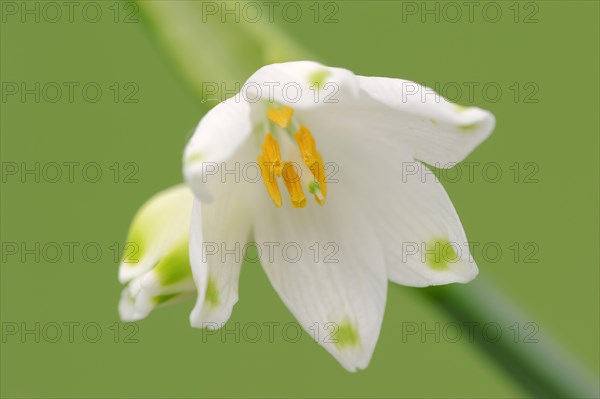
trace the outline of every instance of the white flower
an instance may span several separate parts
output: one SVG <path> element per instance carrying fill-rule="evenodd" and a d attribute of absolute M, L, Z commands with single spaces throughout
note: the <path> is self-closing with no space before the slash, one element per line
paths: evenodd
<path fill-rule="evenodd" d="M 188 244 L 193 197 L 189 189 L 184 184 L 161 192 L 151 198 L 143 205 L 135 216 L 129 231 L 123 260 L 119 270 L 119 279 L 121 283 L 128 284 L 123 290 L 119 306 L 120 318 L 126 321 L 135 321 L 146 317 L 156 306 L 170 303 L 195 296 L 196 291 L 190 269 Z"/>
<path fill-rule="evenodd" d="M 349 371 L 367 367 L 378 338 L 384 312 L 388 279 L 399 284 L 417 287 L 471 281 L 479 272 L 468 251 L 455 247 L 467 241 L 458 216 L 445 191 L 421 162 L 446 167 L 462 160 L 492 132 L 495 122 L 493 115 L 478 108 L 464 108 L 451 103 L 416 83 L 395 79 L 357 76 L 345 69 L 327 67 L 313 62 L 293 62 L 265 66 L 249 78 L 240 95 L 218 104 L 200 122 L 184 153 L 184 176 L 195 194 L 190 241 L 190 260 L 199 298 L 189 319 L 194 327 L 219 326 L 228 319 L 238 298 L 239 256 L 207 256 L 206 243 L 216 243 L 231 251 L 252 236 L 262 251 L 261 262 L 273 287 L 303 327 L 313 336 L 315 327 L 322 331 L 317 340 Z M 302 250 L 302 256 L 286 256 L 275 248 L 275 256 L 266 256 L 266 243 L 293 244 Z M 263 181 L 251 179 L 248 165 L 259 163 Z M 322 249 L 330 243 L 328 254 Z"/>

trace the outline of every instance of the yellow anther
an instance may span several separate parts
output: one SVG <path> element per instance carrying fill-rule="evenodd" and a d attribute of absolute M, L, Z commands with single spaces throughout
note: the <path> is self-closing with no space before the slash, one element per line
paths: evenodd
<path fill-rule="evenodd" d="M 316 148 L 316 142 L 309 129 L 301 124 L 298 131 L 294 136 L 301 153 L 304 162 L 310 170 L 318 183 L 318 185 L 311 185 L 315 192 L 313 193 L 317 202 L 322 206 L 325 202 L 327 191 L 325 175 L 324 163 L 321 155 Z"/>
<path fill-rule="evenodd" d="M 295 133 L 294 137 L 300 150 L 304 163 L 310 168 L 317 160 L 315 155 L 317 151 L 316 148 L 316 143 L 310 131 L 304 125 L 300 125 L 298 132 Z"/>
<path fill-rule="evenodd" d="M 282 163 L 280 149 L 278 142 L 276 141 L 270 133 L 268 133 L 265 138 L 262 148 L 262 153 L 265 162 L 269 163 L 273 167 L 274 175 L 281 176 L 283 164 Z"/>
<path fill-rule="evenodd" d="M 274 169 L 273 164 L 265 160 L 264 156 L 260 155 L 257 159 L 258 164 L 261 170 L 262 178 L 266 187 L 268 193 L 277 208 L 282 207 L 282 199 L 280 191 L 277 183 Z"/>
<path fill-rule="evenodd" d="M 270 120 L 277 125 L 282 128 L 287 128 L 292 118 L 294 111 L 292 108 L 286 106 L 282 106 L 278 108 L 271 107 L 267 111 L 267 115 Z"/>
<path fill-rule="evenodd" d="M 320 205 L 324 205 L 327 193 L 327 186 L 325 174 L 325 165 L 322 157 L 316 147 L 316 142 L 309 129 L 303 125 L 299 125 L 298 131 L 293 135 L 298 146 L 303 162 L 306 166 L 302 166 L 303 170 L 309 169 L 313 176 L 314 180 L 307 177 L 303 179 L 300 178 L 298 170 L 300 165 L 282 161 L 280 148 L 277 139 L 276 141 L 270 132 L 265 135 L 265 140 L 261 147 L 262 153 L 257 159 L 261 170 L 262 177 L 269 195 L 277 207 L 282 207 L 282 197 L 275 177 L 282 177 L 289 193 L 291 205 L 296 208 L 305 208 L 307 200 L 303 190 L 303 184 Z M 293 109 L 281 105 L 281 108 L 268 108 L 268 118 L 283 129 L 289 126 L 293 113 Z"/>
<path fill-rule="evenodd" d="M 293 207 L 298 208 L 304 208 L 306 205 L 306 198 L 302 189 L 302 186 L 295 165 L 289 162 L 284 162 L 282 175 L 287 189 L 290 195 L 290 199 Z"/>

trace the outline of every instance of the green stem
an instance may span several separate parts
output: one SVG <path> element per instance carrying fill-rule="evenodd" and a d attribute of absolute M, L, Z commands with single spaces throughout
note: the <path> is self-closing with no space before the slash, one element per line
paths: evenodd
<path fill-rule="evenodd" d="M 537 331 L 534 338 L 526 339 L 522 336 L 518 337 L 516 343 L 514 334 L 503 334 L 498 340 L 487 338 L 482 334 L 473 334 L 473 341 L 500 367 L 534 397 L 553 398 L 598 398 L 599 394 L 592 376 L 565 351 L 558 345 L 543 331 Z M 515 326 L 523 332 L 523 326 L 532 322 L 514 306 L 502 292 L 479 276 L 475 281 L 466 285 L 454 285 L 431 287 L 419 289 L 418 293 L 427 298 L 444 310 L 454 319 L 465 324 L 476 323 L 481 327 L 487 323 L 496 323 L 502 327 Z"/>
<path fill-rule="evenodd" d="M 210 2 L 194 1 L 156 1 L 138 0 L 143 20 L 167 53 L 180 75 L 209 108 L 224 100 L 223 95 L 230 97 L 240 91 L 245 79 L 263 65 L 293 60 L 310 59 L 311 55 L 299 46 L 275 25 L 266 21 L 251 23 L 241 20 L 237 22 L 223 23 L 217 18 L 206 18 L 206 7 L 212 6 Z"/>

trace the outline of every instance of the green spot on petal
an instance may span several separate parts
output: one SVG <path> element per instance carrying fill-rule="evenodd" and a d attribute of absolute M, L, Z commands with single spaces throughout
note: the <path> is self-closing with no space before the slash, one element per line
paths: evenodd
<path fill-rule="evenodd" d="M 160 304 L 164 303 L 174 298 L 180 294 L 178 293 L 175 293 L 171 294 L 167 294 L 154 296 L 152 299 L 157 305 Z"/>
<path fill-rule="evenodd" d="M 216 283 L 213 278 L 209 277 L 207 283 L 207 285 L 205 297 L 205 303 L 209 304 L 210 306 L 215 307 L 219 304 L 219 293 L 217 288 Z"/>
<path fill-rule="evenodd" d="M 187 239 L 189 232 L 189 225 L 181 224 L 180 219 L 182 214 L 191 213 L 191 208 L 193 201 L 193 196 L 190 190 L 184 185 L 179 185 L 163 191 L 153 196 L 143 204 L 134 217 L 127 236 L 127 241 L 124 246 L 122 262 L 132 268 L 151 252 L 154 252 L 154 256 L 161 254 L 181 239 Z M 164 237 L 164 230 L 172 231 L 169 237 Z M 169 244 L 164 246 L 165 242 Z"/>
<path fill-rule="evenodd" d="M 161 285 L 170 285 L 191 277 L 191 268 L 189 260 L 188 240 L 186 239 L 176 246 L 161 259 L 155 268 L 154 272 L 158 275 Z"/>
<path fill-rule="evenodd" d="M 454 104 L 454 106 L 457 112 L 464 112 L 468 110 L 470 108 L 458 104 Z"/>
<path fill-rule="evenodd" d="M 335 346 L 339 349 L 351 348 L 356 347 L 360 344 L 360 339 L 359 334 L 357 330 L 353 324 L 349 321 L 345 321 L 337 325 L 337 329 L 334 334 L 334 338 Z"/>
<path fill-rule="evenodd" d="M 425 261 L 428 266 L 435 270 L 448 270 L 450 263 L 455 262 L 458 258 L 455 250 L 451 243 L 446 239 L 438 239 L 426 244 Z"/>
<path fill-rule="evenodd" d="M 323 69 L 312 72 L 309 76 L 309 82 L 311 86 L 316 86 L 318 90 L 322 89 L 327 79 L 331 74 L 331 72 L 327 70 Z"/>
<path fill-rule="evenodd" d="M 203 160 L 204 158 L 203 154 L 199 153 L 194 153 L 190 155 L 187 158 L 185 163 L 190 163 L 199 162 Z"/>
<path fill-rule="evenodd" d="M 458 126 L 458 127 L 461 131 L 466 133 L 470 133 L 476 130 L 480 126 L 476 123 L 472 123 L 472 124 Z"/>

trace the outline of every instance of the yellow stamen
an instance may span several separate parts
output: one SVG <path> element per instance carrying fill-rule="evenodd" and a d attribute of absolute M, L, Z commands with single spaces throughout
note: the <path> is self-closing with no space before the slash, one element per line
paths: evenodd
<path fill-rule="evenodd" d="M 294 136 L 300 150 L 304 162 L 310 170 L 318 183 L 318 190 L 313 193 L 317 202 L 322 206 L 325 202 L 327 191 L 325 175 L 324 163 L 321 155 L 316 148 L 316 142 L 309 129 L 301 124 L 298 131 Z"/>
<path fill-rule="evenodd" d="M 276 176 L 281 176 L 282 168 L 283 167 L 281 157 L 280 148 L 277 142 L 269 132 L 265 138 L 262 148 L 262 153 L 265 162 L 270 163 L 270 167 L 271 165 Z"/>
<path fill-rule="evenodd" d="M 316 143 L 310 131 L 304 125 L 300 125 L 298 132 L 295 133 L 294 137 L 297 143 L 300 150 L 305 164 L 310 168 L 317 160 L 315 156 L 316 151 Z"/>
<path fill-rule="evenodd" d="M 296 168 L 292 163 L 288 162 L 284 162 L 282 175 L 287 189 L 290 195 L 290 199 L 292 204 L 295 208 L 304 208 L 306 205 L 306 198 L 303 192 L 300 180 Z"/>
<path fill-rule="evenodd" d="M 270 120 L 277 125 L 282 128 L 287 128 L 292 118 L 294 111 L 292 108 L 286 106 L 282 106 L 278 108 L 272 108 L 272 107 L 267 110 L 267 115 Z"/>
<path fill-rule="evenodd" d="M 303 125 L 299 125 L 298 130 L 293 136 L 298 146 L 303 162 L 307 167 L 302 166 L 303 170 L 309 169 L 314 179 L 308 177 L 301 179 L 296 165 L 290 162 L 283 162 L 279 145 L 271 133 L 267 133 L 262 148 L 262 152 L 258 160 L 264 182 L 268 192 L 277 207 L 281 207 L 282 201 L 276 177 L 282 177 L 290 196 L 291 205 L 296 208 L 304 208 L 308 202 L 302 189 L 304 184 L 320 205 L 324 205 L 327 193 L 327 186 L 323 159 L 316 146 L 316 142 L 309 129 Z M 267 115 L 269 120 L 283 129 L 287 129 L 291 122 L 294 110 L 284 105 L 267 109 Z"/>
<path fill-rule="evenodd" d="M 277 208 L 282 207 L 282 199 L 281 195 L 276 179 L 274 168 L 272 163 L 266 161 L 263 155 L 259 155 L 257 159 L 258 164 L 261 170 L 262 178 L 265 184 L 268 193 Z"/>

